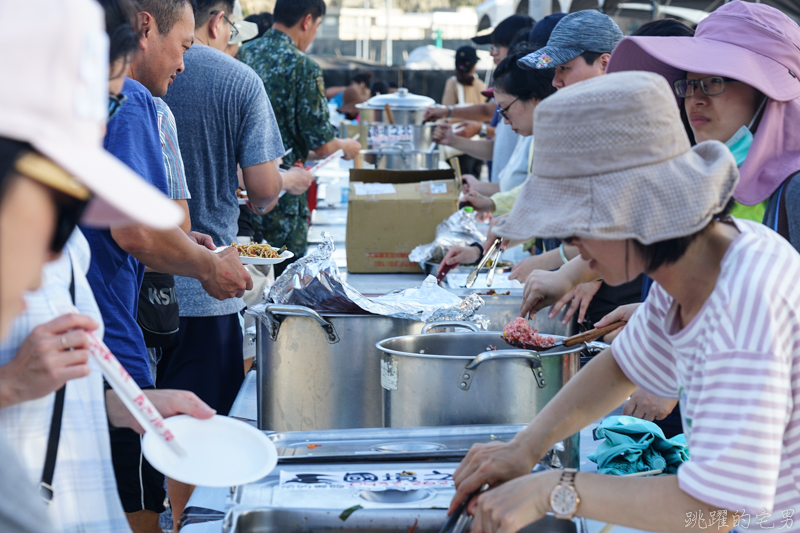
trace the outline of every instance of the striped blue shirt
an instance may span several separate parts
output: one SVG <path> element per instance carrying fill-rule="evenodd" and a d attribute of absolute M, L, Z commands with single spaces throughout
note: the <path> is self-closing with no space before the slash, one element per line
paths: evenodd
<path fill-rule="evenodd" d="M 183 161 L 180 150 L 175 119 L 168 105 L 160 98 L 154 96 L 153 100 L 157 110 L 160 139 L 169 189 L 169 197 L 174 200 L 189 200 L 191 197 L 186 178 Z"/>

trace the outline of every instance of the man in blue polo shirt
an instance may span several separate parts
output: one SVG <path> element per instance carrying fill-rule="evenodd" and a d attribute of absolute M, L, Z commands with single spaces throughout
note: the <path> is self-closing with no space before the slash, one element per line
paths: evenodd
<path fill-rule="evenodd" d="M 137 321 L 138 297 L 146 265 L 156 271 L 189 277 L 199 281 L 204 291 L 217 300 L 239 297 L 253 285 L 234 248 L 215 254 L 213 241 L 206 235 L 194 232 L 188 235 L 176 225 L 172 230 L 158 232 L 139 226 L 106 230 L 86 228 L 84 232 L 91 246 L 92 262 L 87 277 L 94 293 L 106 326 L 105 341 L 140 387 L 153 387 L 144 339 Z M 131 63 L 131 77 L 141 80 L 127 79 L 123 90 L 126 100 L 118 112 L 109 122 L 104 144 L 107 149 L 166 195 L 168 190 L 155 104 L 151 97 L 164 95 L 175 77 L 184 70 L 183 53 L 193 44 L 194 16 L 189 0 L 160 0 L 145 3 L 139 17 L 142 50 Z M 158 531 L 158 515 L 164 508 L 163 476 L 153 469 L 142 456 L 140 437 L 132 431 L 120 429 L 111 431 L 112 456 L 120 499 L 134 533 Z M 272 195 L 253 196 L 250 201 L 259 206 L 268 205 L 279 192 L 279 186 Z"/>

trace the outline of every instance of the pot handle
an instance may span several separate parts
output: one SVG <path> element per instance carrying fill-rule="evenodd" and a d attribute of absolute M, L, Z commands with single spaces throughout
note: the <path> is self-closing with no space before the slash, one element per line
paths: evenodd
<path fill-rule="evenodd" d="M 540 356 L 538 352 L 529 350 L 493 350 L 484 352 L 475 357 L 471 362 L 467 364 L 464 370 L 459 377 L 458 386 L 461 390 L 469 390 L 475 372 L 479 365 L 488 361 L 512 359 L 522 359 L 526 360 L 530 363 L 533 374 L 539 388 L 545 388 L 546 382 Z"/>
<path fill-rule="evenodd" d="M 458 327 L 462 328 L 467 329 L 473 332 L 479 332 L 480 330 L 477 325 L 469 322 L 463 321 L 438 321 L 425 324 L 421 330 L 421 334 L 427 334 L 430 329 L 442 328 L 449 327 Z"/>
<path fill-rule="evenodd" d="M 317 312 L 304 306 L 294 305 L 266 304 L 265 310 L 273 315 L 300 316 L 310 318 L 318 322 L 326 334 L 327 339 L 330 344 L 338 343 L 340 339 L 332 324 L 323 319 Z"/>

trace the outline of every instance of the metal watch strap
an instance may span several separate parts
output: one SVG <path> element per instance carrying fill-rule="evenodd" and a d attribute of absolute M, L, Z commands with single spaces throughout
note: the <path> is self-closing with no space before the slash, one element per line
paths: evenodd
<path fill-rule="evenodd" d="M 60 436 L 63 414 L 66 384 L 55 393 L 54 405 L 47 445 L 44 467 L 39 488 L 39 496 L 48 504 L 52 501 L 54 494 L 52 486 Z M 72 267 L 71 258 L 67 252 L 71 267 L 69 291 L 73 306 L 76 300 L 75 295 L 75 287 L 74 270 Z"/>
<path fill-rule="evenodd" d="M 556 514 L 556 518 L 571 520 L 575 515 L 580 504 L 580 498 L 575 488 L 575 479 L 579 470 L 571 468 L 565 468 L 562 473 L 559 481 L 554 490 L 554 491 L 561 487 L 568 487 L 575 493 L 576 499 L 576 506 L 571 515 L 560 515 Z"/>

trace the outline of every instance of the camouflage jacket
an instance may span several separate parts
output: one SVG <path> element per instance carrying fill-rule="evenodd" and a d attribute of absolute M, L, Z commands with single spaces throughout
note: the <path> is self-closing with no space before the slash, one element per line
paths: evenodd
<path fill-rule="evenodd" d="M 246 43 L 239 52 L 239 58 L 256 72 L 262 80 L 272 105 L 285 147 L 292 150 L 287 163 L 293 163 L 299 159 L 305 163 L 308 152 L 334 139 L 335 133 L 334 127 L 330 124 L 322 70 L 319 65 L 296 47 L 289 36 L 277 29 L 270 29 L 259 39 Z"/>
<path fill-rule="evenodd" d="M 239 59 L 255 70 L 263 82 L 273 108 L 285 147 L 293 149 L 285 162 L 290 165 L 299 159 L 305 164 L 308 152 L 334 139 L 335 131 L 330 123 L 322 72 L 320 66 L 298 49 L 288 35 L 276 29 L 270 29 L 260 38 L 244 44 L 239 53 Z M 271 212 L 263 216 L 252 216 L 251 222 L 255 231 L 261 233 L 271 245 L 279 247 L 285 245 L 298 257 L 305 255 L 309 212 L 305 196 L 285 194 Z"/>

